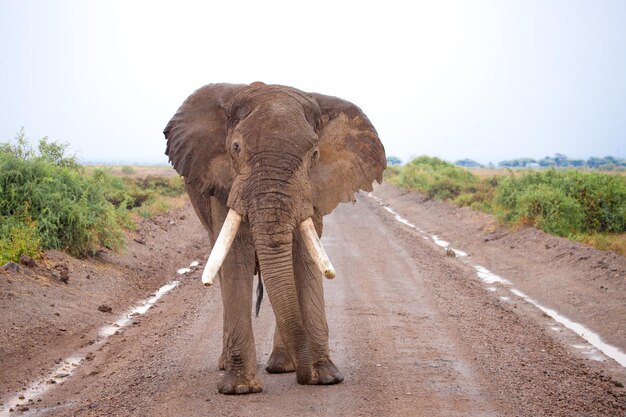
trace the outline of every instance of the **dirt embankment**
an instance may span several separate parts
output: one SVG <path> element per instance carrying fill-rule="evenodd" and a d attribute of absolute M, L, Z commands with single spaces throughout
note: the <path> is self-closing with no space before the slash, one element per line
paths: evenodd
<path fill-rule="evenodd" d="M 473 265 L 477 263 L 511 281 L 517 289 L 589 326 L 619 347 L 622 342 L 626 305 L 622 303 L 623 259 L 531 230 L 510 231 L 497 225 L 488 216 L 436 202 L 425 202 L 421 197 L 384 185 L 374 193 L 410 223 L 468 253 L 468 257 L 452 258 L 432 239 L 405 225 L 372 198 L 360 194 L 356 205 L 342 205 L 325 220 L 324 245 L 337 271 L 337 278 L 325 282 L 326 305 L 331 337 L 331 357 L 342 371 L 346 381 L 336 386 L 298 386 L 294 374 L 268 375 L 263 369 L 271 351 L 274 317 L 267 301 L 253 322 L 258 359 L 258 373 L 265 387 L 262 394 L 234 397 L 217 394 L 216 383 L 223 372 L 216 368 L 222 345 L 222 305 L 218 285 L 207 290 L 199 281 L 200 269 L 191 272 L 178 287 L 132 325 L 112 337 L 63 382 L 33 402 L 24 414 L 43 416 L 208 416 L 303 416 L 326 415 L 357 416 L 623 416 L 626 411 L 626 372 L 612 360 L 589 357 L 573 346 L 587 342 L 561 326 L 557 330 L 555 321 L 524 300 L 513 296 L 505 286 L 481 282 Z M 34 378 L 49 371 L 57 358 L 64 358 L 89 341 L 96 329 L 176 276 L 176 270 L 208 255 L 205 234 L 189 206 L 153 222 L 145 222 L 137 234 L 130 237 L 127 254 L 107 254 L 92 260 L 75 260 L 53 252 L 51 263 L 67 263 L 70 275 L 68 284 L 37 277 L 46 271 L 26 268 L 20 273 L 0 276 L 0 359 L 2 398 L 18 393 Z M 101 304 L 112 306 L 112 314 L 97 311 Z"/>
<path fill-rule="evenodd" d="M 52 366 L 79 348 L 96 340 L 98 328 L 113 321 L 136 302 L 147 297 L 166 282 L 175 278 L 177 269 L 186 266 L 207 250 L 208 240 L 191 207 L 182 209 L 141 222 L 136 231 L 128 234 L 126 250 L 121 253 L 102 251 L 94 258 L 77 259 L 57 251 L 49 251 L 32 266 L 22 265 L 17 273 L 0 270 L 0 399 L 22 389 L 35 379 L 49 372 Z"/>

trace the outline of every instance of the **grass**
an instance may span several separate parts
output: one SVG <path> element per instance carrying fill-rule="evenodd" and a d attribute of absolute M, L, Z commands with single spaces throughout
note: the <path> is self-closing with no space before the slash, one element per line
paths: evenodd
<path fill-rule="evenodd" d="M 85 170 L 90 173 L 99 170 L 105 171 L 115 176 L 138 178 L 142 178 L 150 176 L 157 177 L 164 177 L 168 178 L 173 177 L 177 177 L 178 175 L 174 169 L 169 165 L 138 165 L 134 166 L 122 165 L 111 165 L 93 164 L 84 166 Z"/>
<path fill-rule="evenodd" d="M 435 158 L 422 156 L 401 167 L 393 167 L 386 172 L 384 179 L 399 186 L 424 193 L 430 198 L 449 201 L 459 206 L 469 206 L 477 210 L 496 215 L 503 222 L 516 225 L 530 225 L 555 235 L 565 237 L 592 245 L 601 250 L 611 250 L 626 256 L 626 176 L 572 169 L 558 170 L 553 168 L 542 170 L 492 170 L 485 172 L 465 169 Z"/>
<path fill-rule="evenodd" d="M 37 257 L 44 249 L 61 249 L 75 256 L 85 256 L 95 254 L 100 248 L 121 249 L 125 242 L 125 231 L 134 228 L 137 219 L 152 217 L 183 205 L 185 200 L 184 186 L 180 177 L 169 175 L 169 169 L 158 168 L 160 172 L 168 172 L 167 176 L 160 177 L 152 175 L 141 177 L 137 174 L 147 171 L 133 167 L 120 167 L 119 174 L 97 167 L 85 168 L 77 163 L 75 157 L 66 155 L 66 146 L 43 138 L 36 149 L 31 148 L 22 131 L 13 143 L 0 143 L 0 264 L 10 261 L 18 262 L 22 255 Z"/>

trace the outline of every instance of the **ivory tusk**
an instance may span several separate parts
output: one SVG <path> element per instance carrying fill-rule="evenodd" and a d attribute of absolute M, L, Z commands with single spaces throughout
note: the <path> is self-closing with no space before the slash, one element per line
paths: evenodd
<path fill-rule="evenodd" d="M 299 228 L 305 244 L 308 250 L 317 266 L 326 278 L 331 279 L 336 276 L 335 270 L 330 261 L 320 241 L 311 218 L 308 218 L 299 225 Z"/>
<path fill-rule="evenodd" d="M 211 286 L 237 234 L 242 218 L 236 211 L 230 209 L 216 241 L 215 242 L 208 259 L 202 275 L 202 283 L 206 286 Z"/>

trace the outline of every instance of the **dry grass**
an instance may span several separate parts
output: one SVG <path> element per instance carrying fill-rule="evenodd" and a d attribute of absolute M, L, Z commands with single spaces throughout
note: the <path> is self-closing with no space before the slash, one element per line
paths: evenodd
<path fill-rule="evenodd" d="M 179 174 L 169 165 L 157 165 L 153 166 L 133 165 L 85 165 L 87 172 L 92 172 L 98 170 L 102 170 L 113 176 L 123 178 L 126 184 L 134 185 L 147 192 L 144 200 L 139 207 L 136 207 L 131 210 L 131 215 L 135 221 L 142 219 L 149 219 L 161 214 L 183 207 L 189 200 L 187 195 L 183 190 L 181 195 L 170 194 L 173 190 L 163 189 L 159 188 L 159 183 L 167 188 L 174 187 Z M 159 179 L 165 179 L 164 183 Z"/>
<path fill-rule="evenodd" d="M 488 178 L 496 176 L 509 175 L 516 175 L 518 170 L 514 170 L 505 168 L 468 168 L 469 171 L 480 178 Z"/>
<path fill-rule="evenodd" d="M 182 194 L 184 195 L 173 197 L 165 196 L 161 196 L 133 210 L 133 214 L 137 216 L 134 220 L 138 220 L 139 218 L 150 219 L 160 214 L 181 208 L 189 201 L 187 194 Z"/>
<path fill-rule="evenodd" d="M 150 176 L 171 178 L 178 175 L 176 171 L 169 165 L 144 166 L 116 165 L 85 165 L 86 172 L 92 172 L 99 168 L 113 175 L 117 176 L 135 178 L 142 178 Z"/>
<path fill-rule="evenodd" d="M 608 251 L 612 251 L 626 257 L 626 232 L 621 234 L 599 234 L 584 236 L 579 240 L 583 243 L 592 246 L 598 249 Z"/>

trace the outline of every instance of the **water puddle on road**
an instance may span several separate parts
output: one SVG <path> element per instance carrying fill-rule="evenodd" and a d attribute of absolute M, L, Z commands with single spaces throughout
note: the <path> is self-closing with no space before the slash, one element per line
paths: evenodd
<path fill-rule="evenodd" d="M 195 261 L 191 263 L 189 267 L 181 268 L 177 270 L 177 274 L 182 275 L 186 274 L 192 271 L 192 269 L 198 266 L 199 265 L 199 261 Z"/>
<path fill-rule="evenodd" d="M 590 359 L 601 362 L 604 361 L 604 356 L 596 349 L 589 345 L 572 345 L 573 348 L 580 350 L 583 354 L 588 356 Z"/>
<path fill-rule="evenodd" d="M 430 238 L 437 246 L 439 246 L 445 250 L 451 250 L 454 254 L 455 257 L 467 257 L 468 255 L 469 254 L 461 250 L 450 247 L 450 243 L 440 238 L 436 235 L 431 235 Z M 429 239 L 426 236 L 425 239 Z"/>
<path fill-rule="evenodd" d="M 432 235 L 431 237 L 434 243 L 439 246 L 443 248 L 447 248 L 449 246 L 449 242 L 445 241 L 441 239 L 436 235 Z"/>
<path fill-rule="evenodd" d="M 441 247 L 445 250 L 449 249 L 453 251 L 456 257 L 467 257 L 468 253 L 458 249 L 450 248 L 449 246 L 449 242 L 442 240 L 436 235 L 429 235 L 423 230 L 409 221 L 405 218 L 401 216 L 392 208 L 385 203 L 379 198 L 368 192 L 367 196 L 373 199 L 385 210 L 391 214 L 394 215 L 394 219 L 400 223 L 405 225 L 419 232 L 421 236 L 424 240 L 430 240 L 432 239 L 435 244 Z"/>
<path fill-rule="evenodd" d="M 486 268 L 482 266 L 478 265 L 474 265 L 477 275 L 483 281 L 488 284 L 499 283 L 505 285 L 511 285 L 510 281 L 507 280 L 493 273 Z"/>
<path fill-rule="evenodd" d="M 498 283 L 504 286 L 508 286 L 511 293 L 522 299 L 537 308 L 563 326 L 581 337 L 589 343 L 589 345 L 571 345 L 576 349 L 580 350 L 583 354 L 593 360 L 600 361 L 604 360 L 604 355 L 613 359 L 622 366 L 626 368 L 626 354 L 618 348 L 603 342 L 599 335 L 584 326 L 569 319 L 563 316 L 556 311 L 543 306 L 520 291 L 514 288 L 509 287 L 513 284 L 506 279 L 493 273 L 483 266 L 471 264 L 467 259 L 460 260 L 473 267 L 476 271 L 477 276 L 486 284 L 490 285 Z M 468 257 L 467 253 L 457 249 L 450 248 L 450 243 L 442 239 L 436 235 L 428 235 L 423 231 L 398 214 L 394 209 L 390 207 L 381 199 L 368 192 L 367 196 L 373 199 L 388 212 L 394 215 L 395 219 L 401 223 L 410 227 L 420 232 L 422 238 L 426 240 L 432 240 L 437 246 L 441 247 L 445 250 L 451 249 L 457 257 Z M 500 295 L 499 299 L 504 302 L 511 301 L 510 297 Z M 489 285 L 486 290 L 492 292 L 496 292 L 497 288 Z M 562 331 L 558 326 L 550 327 L 555 331 Z"/>
<path fill-rule="evenodd" d="M 163 286 L 151 297 L 141 302 L 126 313 L 111 325 L 105 325 L 98 330 L 98 337 L 102 339 L 106 338 L 116 333 L 122 328 L 127 326 L 132 322 L 134 317 L 145 314 L 150 308 L 154 306 L 157 301 L 166 294 L 180 284 L 180 281 L 175 280 L 168 283 Z"/>
<path fill-rule="evenodd" d="M 62 361 L 45 376 L 31 383 L 26 390 L 18 393 L 12 398 L 1 402 L 0 409 L 0 417 L 8 417 L 21 410 L 25 410 L 35 405 L 36 400 L 53 387 L 66 381 L 84 361 L 106 342 L 108 338 L 133 322 L 133 318 L 144 314 L 151 308 L 165 295 L 182 283 L 176 279 L 162 286 L 150 297 L 141 301 L 112 324 L 103 326 L 97 331 L 98 339 Z M 181 268 L 177 272 L 182 275 L 181 270 L 186 269 L 191 271 L 198 266 L 198 261 L 193 261 L 188 268 Z"/>
<path fill-rule="evenodd" d="M 621 365 L 621 366 L 626 367 L 626 354 L 619 349 L 602 341 L 601 337 L 597 334 L 584 326 L 569 319 L 561 315 L 554 310 L 543 306 L 536 301 L 532 299 L 522 292 L 513 288 L 510 291 L 517 296 L 523 299 L 533 305 L 556 321 L 574 332 L 587 341 L 587 342 L 607 356 L 613 359 Z M 591 359 L 598 360 L 600 360 L 595 357 Z M 579 345 L 574 345 L 575 347 Z"/>

